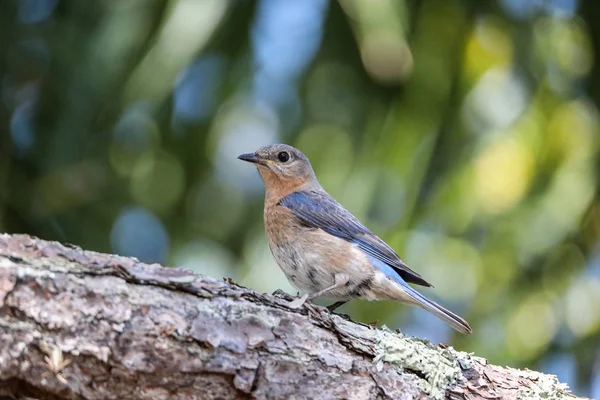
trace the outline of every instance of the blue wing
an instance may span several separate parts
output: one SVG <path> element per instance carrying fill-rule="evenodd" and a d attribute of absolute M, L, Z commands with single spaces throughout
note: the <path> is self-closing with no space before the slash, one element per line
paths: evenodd
<path fill-rule="evenodd" d="M 320 229 L 330 234 L 356 244 L 362 251 L 392 267 L 405 281 L 429 287 L 433 286 L 405 264 L 389 245 L 370 231 L 363 225 L 348 211 L 335 200 L 325 192 L 309 191 L 293 192 L 281 199 L 278 204 L 291 210 L 302 223 L 307 226 Z"/>

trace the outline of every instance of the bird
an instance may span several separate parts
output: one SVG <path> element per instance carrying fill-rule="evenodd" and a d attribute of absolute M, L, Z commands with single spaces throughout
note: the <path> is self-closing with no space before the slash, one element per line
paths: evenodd
<path fill-rule="evenodd" d="M 469 334 L 473 331 L 466 320 L 422 295 L 409 284 L 433 287 L 429 282 L 405 264 L 391 247 L 373 233 L 331 196 L 325 190 L 320 184 L 308 158 L 299 150 L 286 144 L 273 144 L 262 147 L 253 153 L 240 154 L 238 159 L 255 164 L 265 186 L 264 211 L 264 223 L 269 248 L 274 258 L 290 283 L 305 294 L 288 303 L 293 310 L 302 307 L 308 301 L 321 296 L 337 301 L 328 309 L 333 310 L 350 300 L 358 298 L 371 301 L 392 300 L 418 307 L 430 312 L 459 332 Z"/>

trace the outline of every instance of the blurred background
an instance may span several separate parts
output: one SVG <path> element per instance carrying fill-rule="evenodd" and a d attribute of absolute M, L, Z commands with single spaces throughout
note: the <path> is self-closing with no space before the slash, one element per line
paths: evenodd
<path fill-rule="evenodd" d="M 280 288 L 295 294 L 271 257 L 265 240 L 262 217 L 263 186 L 254 167 L 235 158 L 274 141 L 295 145 L 309 156 L 323 186 L 371 229 L 390 243 L 408 264 L 437 287 L 421 290 L 466 318 L 475 330 L 471 336 L 460 336 L 430 314 L 390 302 L 372 303 L 354 301 L 340 309 L 358 321 L 373 322 L 472 352 L 498 364 L 535 369 L 559 375 L 577 394 L 600 398 L 600 218 L 598 148 L 600 89 L 600 2 L 593 0 L 130 0 L 3 0 L 0 4 L 0 231 L 26 233 L 49 239 L 70 242 L 92 250 L 135 256 L 144 261 L 183 266 L 214 277 L 228 277 L 263 293 Z"/>

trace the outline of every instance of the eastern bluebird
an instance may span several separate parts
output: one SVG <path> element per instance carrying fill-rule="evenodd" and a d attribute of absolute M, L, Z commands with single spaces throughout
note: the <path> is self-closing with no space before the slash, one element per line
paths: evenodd
<path fill-rule="evenodd" d="M 350 299 L 359 298 L 367 300 L 393 300 L 418 306 L 432 313 L 458 331 L 465 334 L 471 333 L 472 329 L 464 319 L 425 297 L 411 287 L 408 283 L 429 287 L 433 286 L 404 263 L 390 246 L 363 225 L 357 219 L 326 192 L 319 183 L 307 157 L 295 148 L 281 143 L 263 147 L 254 153 L 242 154 L 237 158 L 256 164 L 265 186 L 264 221 L 270 250 L 291 284 L 307 294 L 289 303 L 291 308 L 299 308 L 308 300 L 322 295 L 339 301 L 330 307 L 331 311 Z"/>

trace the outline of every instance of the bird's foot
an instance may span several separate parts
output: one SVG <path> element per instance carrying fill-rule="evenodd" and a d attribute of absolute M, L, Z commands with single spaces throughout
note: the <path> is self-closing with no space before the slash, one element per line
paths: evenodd
<path fill-rule="evenodd" d="M 292 309 L 298 309 L 302 307 L 306 302 L 307 301 L 309 296 L 308 294 L 305 294 L 301 297 L 299 297 L 292 301 L 288 303 L 288 307 Z"/>
<path fill-rule="evenodd" d="M 284 297 L 290 296 L 287 293 L 280 289 L 276 289 L 272 294 L 273 296 L 280 297 Z"/>

